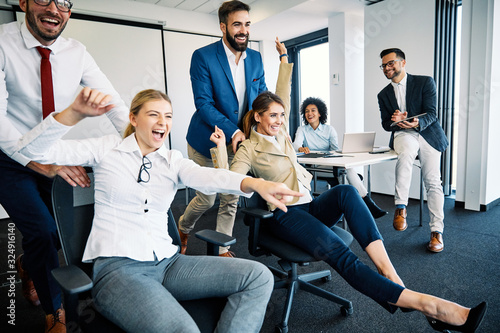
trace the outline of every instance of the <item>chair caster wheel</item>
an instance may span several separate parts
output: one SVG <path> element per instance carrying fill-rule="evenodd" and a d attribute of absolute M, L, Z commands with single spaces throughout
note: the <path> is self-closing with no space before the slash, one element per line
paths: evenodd
<path fill-rule="evenodd" d="M 348 307 L 342 306 L 340 310 L 341 310 L 341 315 L 345 317 L 349 317 L 348 316 L 353 314 L 353 308 L 351 305 L 348 309 Z"/>
<path fill-rule="evenodd" d="M 332 280 L 331 274 L 330 276 L 323 277 L 322 280 L 324 282 L 328 282 Z"/>
<path fill-rule="evenodd" d="M 275 330 L 276 333 L 288 333 L 288 328 L 287 326 L 283 327 L 280 325 L 276 325 Z"/>

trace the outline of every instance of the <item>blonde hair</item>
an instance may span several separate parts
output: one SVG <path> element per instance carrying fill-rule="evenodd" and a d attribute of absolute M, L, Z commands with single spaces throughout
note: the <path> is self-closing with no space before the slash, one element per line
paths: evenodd
<path fill-rule="evenodd" d="M 131 103 L 130 113 L 137 115 L 145 103 L 155 100 L 164 100 L 171 104 L 170 98 L 164 93 L 160 91 L 152 89 L 146 89 L 136 94 Z M 129 123 L 124 133 L 124 138 L 130 135 L 135 132 L 135 127 Z"/>
<path fill-rule="evenodd" d="M 254 116 L 256 113 L 260 115 L 269 110 L 269 108 L 272 103 L 276 103 L 280 104 L 284 109 L 285 107 L 284 103 L 279 96 L 269 91 L 265 91 L 259 94 L 252 104 L 252 109 L 246 113 L 242 121 L 242 127 L 246 138 L 250 138 L 251 129 L 258 124 L 257 123 Z"/>

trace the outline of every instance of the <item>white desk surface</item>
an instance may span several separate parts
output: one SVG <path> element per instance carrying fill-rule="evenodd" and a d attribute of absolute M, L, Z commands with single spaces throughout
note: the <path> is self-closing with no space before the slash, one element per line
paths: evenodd
<path fill-rule="evenodd" d="M 392 149 L 391 151 L 383 153 L 372 154 L 368 153 L 360 153 L 338 154 L 342 157 L 329 157 L 309 158 L 305 157 L 308 155 L 301 155 L 297 157 L 299 163 L 304 164 L 309 164 L 319 166 L 326 166 L 339 167 L 343 168 L 348 169 L 355 167 L 362 166 L 371 165 L 391 160 L 397 159 L 397 155 Z"/>

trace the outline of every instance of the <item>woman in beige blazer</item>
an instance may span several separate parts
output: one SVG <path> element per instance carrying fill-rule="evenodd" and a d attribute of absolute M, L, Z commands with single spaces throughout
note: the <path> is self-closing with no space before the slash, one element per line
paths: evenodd
<path fill-rule="evenodd" d="M 418 310 L 426 315 L 432 327 L 437 330 L 451 329 L 466 332 L 474 332 L 479 325 L 487 308 L 484 302 L 472 309 L 429 295 L 420 293 L 406 289 L 387 255 L 381 235 L 370 212 L 355 188 L 350 185 L 338 185 L 313 199 L 310 194 L 310 182 L 312 177 L 297 161 L 296 154 L 285 126 L 289 113 L 290 83 L 293 64 L 287 64 L 287 57 L 281 57 L 280 71 L 277 86 L 277 95 L 270 92 L 265 92 L 259 95 L 252 104 L 252 110 L 248 112 L 243 121 L 244 130 L 248 139 L 241 143 L 230 167 L 231 171 L 246 174 L 251 172 L 254 176 L 277 182 L 283 182 L 291 189 L 306 194 L 302 197 L 291 199 L 287 204 L 288 212 L 284 212 L 269 204 L 269 209 L 275 213 L 270 226 L 276 236 L 284 239 L 300 247 L 312 255 L 326 262 L 333 268 L 353 287 L 374 300 L 393 314 L 399 307 L 405 312 L 411 309 Z M 357 257 L 330 228 L 338 221 L 343 213 L 352 233 L 378 269 L 375 271 L 360 261 Z M 212 155 L 217 161 L 220 167 L 227 167 L 227 159 L 223 134 L 217 127 L 211 138 L 221 149 L 212 149 Z"/>

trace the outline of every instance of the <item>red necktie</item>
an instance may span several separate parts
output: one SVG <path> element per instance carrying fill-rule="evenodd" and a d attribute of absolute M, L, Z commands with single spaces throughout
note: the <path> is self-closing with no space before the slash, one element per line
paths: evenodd
<path fill-rule="evenodd" d="M 36 47 L 41 56 L 41 63 L 40 67 L 41 79 L 42 106 L 43 114 L 43 118 L 46 118 L 51 112 L 55 111 L 55 107 L 53 89 L 52 75 L 51 64 L 49 59 L 51 51 L 50 49 L 40 47 Z"/>

